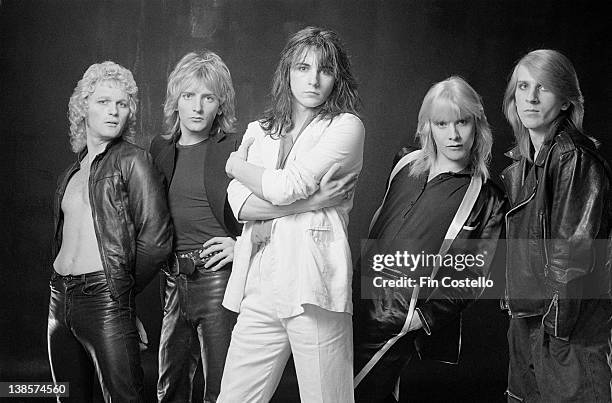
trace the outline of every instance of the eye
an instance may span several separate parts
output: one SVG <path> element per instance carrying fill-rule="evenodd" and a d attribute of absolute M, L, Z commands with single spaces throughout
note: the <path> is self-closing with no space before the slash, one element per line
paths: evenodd
<path fill-rule="evenodd" d="M 518 89 L 523 90 L 527 89 L 528 87 L 527 83 L 523 82 L 519 82 L 517 86 Z"/>
<path fill-rule="evenodd" d="M 333 69 L 331 67 L 327 66 L 326 67 L 322 67 L 320 71 L 321 71 L 321 73 L 329 76 L 333 76 Z"/>
<path fill-rule="evenodd" d="M 123 101 L 118 103 L 119 107 L 124 108 L 128 108 L 128 103 Z"/>
<path fill-rule="evenodd" d="M 538 86 L 539 91 L 544 91 L 544 92 L 548 91 L 548 89 L 542 85 L 540 83 Z"/>
<path fill-rule="evenodd" d="M 434 121 L 433 124 L 438 127 L 440 128 L 444 128 L 448 126 L 448 122 L 444 121 Z"/>
<path fill-rule="evenodd" d="M 191 99 L 191 97 L 192 99 L 194 94 L 192 93 L 185 92 L 181 94 L 181 98 L 187 100 Z"/>
<path fill-rule="evenodd" d="M 106 99 L 101 99 L 96 102 L 99 104 L 104 105 L 108 104 L 109 101 Z"/>
<path fill-rule="evenodd" d="M 215 96 L 211 95 L 209 95 L 205 97 L 205 101 L 208 103 L 212 103 L 215 102 L 216 99 Z"/>

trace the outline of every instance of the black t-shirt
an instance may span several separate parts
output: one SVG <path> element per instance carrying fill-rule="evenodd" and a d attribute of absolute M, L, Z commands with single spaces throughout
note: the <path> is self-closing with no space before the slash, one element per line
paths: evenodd
<path fill-rule="evenodd" d="M 204 160 L 209 141 L 208 139 L 195 144 L 186 146 L 177 144 L 175 168 L 169 190 L 168 200 L 175 231 L 175 250 L 181 252 L 201 248 L 203 243 L 209 239 L 216 236 L 223 237 L 228 236 L 213 214 L 206 193 L 204 178 Z M 225 174 L 223 171 L 217 174 Z M 223 189 L 218 191 L 227 191 Z"/>

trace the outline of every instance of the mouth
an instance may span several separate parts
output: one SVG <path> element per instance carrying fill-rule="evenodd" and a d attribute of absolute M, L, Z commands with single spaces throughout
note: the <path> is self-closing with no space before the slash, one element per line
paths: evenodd
<path fill-rule="evenodd" d="M 106 124 L 104 125 L 112 126 L 110 127 L 115 127 L 120 123 L 118 122 L 112 121 L 108 121 L 104 123 Z"/>
<path fill-rule="evenodd" d="M 539 110 L 532 109 L 528 109 L 523 111 L 526 113 L 539 113 Z"/>
<path fill-rule="evenodd" d="M 202 117 L 190 117 L 190 120 L 194 122 L 200 122 L 204 120 Z"/>
<path fill-rule="evenodd" d="M 319 96 L 320 94 L 320 93 L 313 91 L 307 91 L 303 93 L 307 96 Z"/>

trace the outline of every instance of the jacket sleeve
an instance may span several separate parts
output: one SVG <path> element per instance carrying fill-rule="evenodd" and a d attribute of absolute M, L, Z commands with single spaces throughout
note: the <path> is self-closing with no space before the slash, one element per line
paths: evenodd
<path fill-rule="evenodd" d="M 230 236 L 235 237 L 239 236 L 242 230 L 242 226 L 234 215 L 231 205 L 229 201 L 229 183 L 226 191 L 226 195 L 224 203 L 224 217 L 225 223 L 227 228 L 230 233 Z M 240 142 L 238 138 L 234 142 L 234 152 L 239 148 Z"/>
<path fill-rule="evenodd" d="M 416 311 L 419 315 L 426 333 L 430 334 L 443 328 L 456 318 L 463 309 L 480 297 L 485 290 L 484 286 L 472 287 L 468 286 L 452 287 L 448 284 L 443 284 L 440 280 L 444 277 L 456 280 L 476 281 L 480 278 L 488 279 L 498 242 L 502 231 L 504 215 L 507 208 L 505 198 L 496 192 L 491 194 L 484 207 L 483 214 L 478 214 L 476 220 L 482 219 L 481 223 L 471 219 L 465 224 L 458 238 L 453 243 L 447 254 L 454 257 L 454 266 L 447 267 L 441 266 L 436 278 L 439 282 L 425 302 L 419 303 Z"/>
<path fill-rule="evenodd" d="M 346 174 L 352 172 L 357 173 L 361 170 L 365 130 L 360 118 L 350 114 L 345 114 L 335 118 L 317 143 L 308 153 L 299 157 L 293 161 L 288 161 L 284 169 L 266 169 L 262 176 L 262 191 L 265 199 L 276 205 L 287 205 L 301 199 L 306 199 L 318 190 L 320 181 L 323 176 L 331 167 L 336 162 L 341 164 L 340 174 Z"/>
<path fill-rule="evenodd" d="M 227 194 L 228 203 L 235 218 L 240 224 L 245 222 L 238 219 L 243 205 L 253 192 L 236 179 L 232 179 L 228 185 Z M 248 126 L 246 131 L 242 139 L 242 142 L 249 138 L 254 138 L 254 143 L 250 146 L 247 157 L 247 162 L 257 166 L 264 166 L 264 163 L 262 159 L 262 141 L 265 135 L 265 133 L 260 129 L 259 122 L 251 122 Z"/>
<path fill-rule="evenodd" d="M 543 321 L 545 331 L 556 337 L 566 338 L 570 336 L 577 320 L 582 299 L 597 297 L 590 294 L 583 281 L 586 276 L 591 273 L 595 265 L 596 239 L 607 217 L 610 185 L 604 164 L 590 152 L 577 148 L 558 154 L 558 159 L 554 154 L 546 173 L 550 195 L 548 202 L 550 211 L 539 212 L 544 235 L 543 246 L 544 256 L 545 290 L 550 302 Z"/>
<path fill-rule="evenodd" d="M 158 272 L 167 259 L 172 247 L 173 231 L 163 182 L 162 175 L 153 164 L 151 155 L 144 151 L 137 154 L 132 162 L 127 180 L 130 211 L 133 222 L 136 237 L 135 280 L 135 286 L 136 292 L 140 292 L 152 279 Z"/>

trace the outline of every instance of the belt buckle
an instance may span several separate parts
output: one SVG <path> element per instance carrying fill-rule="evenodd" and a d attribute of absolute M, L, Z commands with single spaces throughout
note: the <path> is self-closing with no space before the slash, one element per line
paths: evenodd
<path fill-rule="evenodd" d="M 192 252 L 186 252 L 188 253 L 181 254 L 175 253 L 176 264 L 177 270 L 176 270 L 179 274 L 183 274 L 190 275 L 195 271 L 196 267 L 196 263 Z"/>

